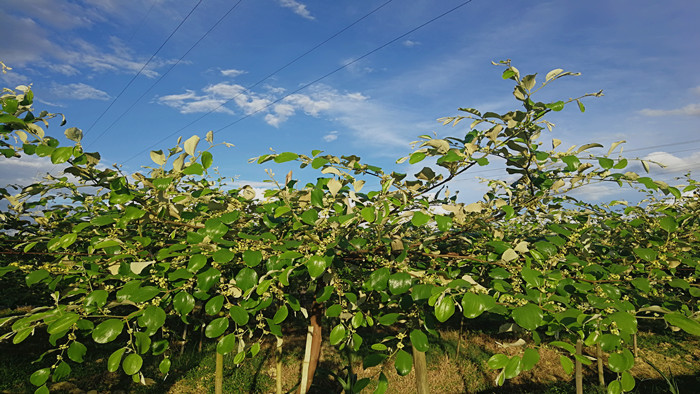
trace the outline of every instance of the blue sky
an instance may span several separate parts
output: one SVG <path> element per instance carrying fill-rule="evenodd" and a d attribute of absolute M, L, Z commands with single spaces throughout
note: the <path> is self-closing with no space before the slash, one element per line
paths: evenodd
<path fill-rule="evenodd" d="M 151 165 L 148 150 L 172 147 L 176 139 L 215 130 L 215 141 L 233 143 L 236 147 L 214 149 L 215 164 L 223 175 L 261 187 L 267 166 L 247 164 L 248 159 L 274 150 L 307 153 L 316 148 L 335 155 L 354 154 L 385 169 L 413 173 L 421 168 L 394 162 L 411 151 L 408 144 L 421 134 L 464 134 L 464 127 L 442 127 L 435 119 L 456 114 L 459 106 L 505 112 L 515 107 L 511 82 L 500 79 L 501 70 L 490 62 L 510 58 L 522 72 L 543 75 L 554 67 L 582 73 L 580 77 L 561 80 L 542 92 L 541 100 L 565 99 L 604 89 L 605 97 L 585 100 L 587 111 L 582 114 L 572 106 L 550 118 L 558 127 L 543 139 L 560 138 L 565 145 L 626 140 L 626 156 L 660 160 L 669 167 L 653 170 L 654 176 L 670 183 L 684 172 L 700 168 L 700 23 L 700 1 L 473 1 L 407 35 L 401 36 L 439 15 L 462 4 L 463 0 L 430 1 L 342 0 L 201 0 L 4 0 L 0 14 L 0 59 L 14 69 L 0 77 L 5 87 L 31 83 L 38 99 L 36 108 L 66 114 L 68 125 L 83 129 L 87 150 L 100 150 L 105 164 L 122 163 L 126 171 L 138 171 L 142 165 Z M 25 182 L 51 169 L 44 160 L 1 160 L 1 183 Z M 464 175 L 454 185 L 466 200 L 478 199 L 484 189 L 475 176 L 506 177 L 498 168 Z M 589 198 L 617 199 L 617 189 L 596 185 L 581 190 L 580 195 Z M 354 25 L 265 80 L 270 75 L 356 21 Z M 48 133 L 62 136 L 63 131 L 55 122 Z M 317 174 L 295 171 L 296 176 L 310 180 Z M 271 167 L 282 179 L 289 167 Z"/>

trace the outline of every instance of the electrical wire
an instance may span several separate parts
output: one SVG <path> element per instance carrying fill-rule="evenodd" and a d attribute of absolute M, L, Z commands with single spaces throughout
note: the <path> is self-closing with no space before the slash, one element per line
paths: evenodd
<path fill-rule="evenodd" d="M 146 148 L 125 161 L 125 163 L 132 160 L 137 157 L 146 152 L 151 148 L 165 141 L 169 138 L 201 120 L 207 116 L 215 112 L 238 97 L 245 92 L 251 92 L 251 90 L 262 83 L 290 66 L 338 36 L 344 32 L 378 11 L 393 1 L 394 0 L 388 0 L 361 17 L 321 42 L 317 44 L 308 50 L 287 63 L 251 85 L 243 88 L 243 90 L 218 106 L 205 113 L 194 120 L 188 123 L 172 133 Z M 266 106 L 260 110 L 267 108 Z"/>
<path fill-rule="evenodd" d="M 122 119 L 124 118 L 126 114 L 134 108 L 138 102 L 172 71 L 174 67 L 178 65 L 191 51 L 219 25 L 243 0 L 239 0 L 210 27 L 209 30 L 204 33 L 179 59 L 168 68 L 165 73 L 161 74 L 159 78 L 145 91 L 123 112 L 97 137 L 89 144 L 87 146 L 93 144 L 103 136 Z"/>
<path fill-rule="evenodd" d="M 269 103 L 255 111 L 248 114 L 212 132 L 215 134 L 232 126 L 280 102 L 286 98 L 303 90 L 365 58 L 418 30 L 443 17 L 472 2 L 474 0 L 468 0 L 464 2 L 408 31 L 353 60 L 335 69 L 287 94 Z M 177 131 L 167 136 L 126 160 L 124 163 L 132 160 L 156 145 L 161 142 L 166 140 L 177 133 Z"/>
<path fill-rule="evenodd" d="M 192 8 L 186 16 L 170 34 L 166 39 L 153 54 L 148 60 L 123 88 L 119 94 L 113 99 L 107 107 L 87 129 L 83 133 L 83 135 L 87 135 L 92 129 L 122 95 L 126 90 L 144 70 L 147 66 L 155 57 L 166 44 L 180 28 L 199 6 L 204 0 L 199 0 L 196 5 Z"/>

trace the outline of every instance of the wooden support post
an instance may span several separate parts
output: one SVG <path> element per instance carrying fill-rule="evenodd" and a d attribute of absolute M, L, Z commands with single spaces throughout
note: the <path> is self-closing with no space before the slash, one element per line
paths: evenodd
<path fill-rule="evenodd" d="M 605 388 L 604 368 L 602 356 L 602 351 L 600 343 L 596 343 L 596 352 L 597 364 L 598 376 L 599 386 Z"/>
<path fill-rule="evenodd" d="M 636 360 L 637 357 L 638 359 L 638 348 L 637 337 L 637 333 L 633 334 L 633 354 Z"/>
<path fill-rule="evenodd" d="M 582 364 L 578 357 L 575 357 L 575 372 L 576 394 L 583 394 L 583 389 L 582 368 Z M 576 343 L 576 356 L 582 356 L 582 342 L 579 338 Z"/>
<path fill-rule="evenodd" d="M 283 339 L 277 336 L 276 359 L 276 394 L 282 394 L 282 349 Z"/>
<path fill-rule="evenodd" d="M 223 394 L 223 355 L 217 351 L 216 354 L 215 380 L 215 394 Z"/>
<path fill-rule="evenodd" d="M 429 394 L 430 390 L 428 385 L 427 374 L 427 366 L 425 353 L 418 351 L 414 346 L 412 349 L 413 361 L 416 373 L 416 388 L 418 394 Z"/>

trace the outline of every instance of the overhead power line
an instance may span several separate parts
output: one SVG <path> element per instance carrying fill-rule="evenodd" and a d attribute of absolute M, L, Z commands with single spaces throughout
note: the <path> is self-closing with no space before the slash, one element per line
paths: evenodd
<path fill-rule="evenodd" d="M 394 0 L 388 0 L 353 22 L 329 37 L 293 59 L 277 69 L 251 85 L 243 88 L 243 90 L 229 99 L 173 132 L 167 136 L 146 148 L 127 160 L 127 162 L 135 158 L 144 153 L 154 146 L 163 142 L 174 135 L 198 122 L 207 116 L 215 112 L 238 97 L 245 92 L 250 92 L 254 88 L 262 83 L 290 66 L 330 41 L 368 17 L 375 13 L 393 1 Z"/>
<path fill-rule="evenodd" d="M 176 62 L 171 65 L 165 73 L 161 74 L 159 78 L 145 91 L 123 112 L 100 134 L 89 144 L 93 144 L 103 136 L 122 119 L 123 119 L 126 114 L 133 109 L 140 100 L 149 92 L 164 78 L 169 74 L 171 70 L 181 62 L 191 51 L 219 25 L 243 0 L 239 0 L 225 13 L 193 44 Z"/>
<path fill-rule="evenodd" d="M 114 104 L 122 95 L 126 90 L 144 70 L 166 44 L 180 28 L 184 23 L 193 13 L 204 0 L 199 0 L 196 5 L 192 8 L 186 16 L 170 34 L 166 39 L 153 54 L 148 60 L 123 88 L 119 94 L 113 99 L 107 107 L 88 128 L 84 131 L 84 135 L 87 135 L 97 123 L 109 110 Z"/>
<path fill-rule="evenodd" d="M 377 52 L 403 38 L 451 13 L 472 2 L 474 0 L 467 0 L 435 17 L 404 33 L 347 63 L 325 74 L 289 93 L 271 102 L 255 111 L 243 116 L 232 122 L 212 132 L 215 134 L 232 126 L 280 102 L 286 98 L 299 92 L 307 88 L 365 58 Z M 177 133 L 176 131 L 128 159 L 125 163 L 132 160 L 156 145 L 168 139 Z"/>

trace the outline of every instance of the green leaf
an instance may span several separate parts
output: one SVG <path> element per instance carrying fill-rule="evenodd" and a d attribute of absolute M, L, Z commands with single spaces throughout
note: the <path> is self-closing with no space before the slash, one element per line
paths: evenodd
<path fill-rule="evenodd" d="M 26 276 L 25 279 L 27 286 L 30 286 L 50 277 L 50 276 L 49 272 L 43 269 L 38 269 L 40 270 L 33 271 Z"/>
<path fill-rule="evenodd" d="M 541 272 L 532 269 L 527 267 L 522 267 L 521 274 L 526 283 L 532 287 L 537 288 L 543 286 L 545 282 L 545 280 Z"/>
<path fill-rule="evenodd" d="M 184 145 L 184 149 L 187 154 L 191 156 L 194 156 L 196 152 L 196 148 L 200 139 L 197 135 L 193 135 L 185 141 Z"/>
<path fill-rule="evenodd" d="M 608 158 L 604 158 L 600 157 L 602 158 L 598 158 L 599 165 L 604 169 L 608 169 L 612 168 L 614 164 L 614 160 Z"/>
<path fill-rule="evenodd" d="M 372 223 L 376 220 L 376 216 L 374 207 L 368 206 L 370 207 L 365 207 L 360 211 L 361 215 L 364 220 L 370 223 Z"/>
<path fill-rule="evenodd" d="M 205 222 L 204 234 L 211 239 L 216 239 L 226 234 L 229 230 L 227 226 L 222 223 L 219 219 L 210 219 Z"/>
<path fill-rule="evenodd" d="M 44 368 L 38 370 L 31 374 L 30 379 L 30 381 L 33 385 L 37 386 L 41 386 L 47 381 L 50 376 L 50 368 Z"/>
<path fill-rule="evenodd" d="M 565 373 L 570 374 L 573 372 L 574 368 L 574 364 L 572 360 L 568 357 L 563 355 L 560 355 L 560 363 L 565 372 Z"/>
<path fill-rule="evenodd" d="M 215 315 L 219 313 L 223 306 L 224 300 L 224 295 L 217 295 L 208 300 L 205 306 L 205 312 L 209 315 Z"/>
<path fill-rule="evenodd" d="M 437 302 L 434 307 L 435 309 L 435 315 L 439 322 L 443 322 L 447 321 L 454 313 L 455 309 L 454 301 L 451 296 L 445 296 Z"/>
<path fill-rule="evenodd" d="M 381 291 L 385 289 L 387 285 L 390 275 L 390 271 L 387 267 L 383 267 L 373 271 L 370 275 L 366 283 L 366 288 L 370 290 Z"/>
<path fill-rule="evenodd" d="M 229 321 L 228 317 L 222 317 L 212 321 L 206 326 L 205 331 L 205 336 L 209 338 L 213 338 L 217 337 L 221 335 L 225 332 L 229 325 Z"/>
<path fill-rule="evenodd" d="M 221 275 L 221 273 L 218 269 L 214 268 L 209 268 L 208 270 L 201 273 L 197 275 L 197 287 L 202 291 L 207 292 L 214 284 L 218 282 Z"/>
<path fill-rule="evenodd" d="M 127 355 L 122 364 L 124 372 L 128 375 L 133 375 L 139 372 L 143 364 L 143 359 L 138 354 L 132 353 Z"/>
<path fill-rule="evenodd" d="M 413 361 L 411 355 L 407 352 L 403 350 L 399 350 L 396 354 L 395 362 L 394 365 L 399 376 L 405 376 L 410 373 L 412 369 Z"/>
<path fill-rule="evenodd" d="M 567 351 L 571 354 L 575 354 L 577 352 L 576 351 L 575 347 L 571 344 L 561 341 L 554 341 L 549 344 L 563 349 Z"/>
<path fill-rule="evenodd" d="M 397 313 L 388 313 L 383 315 L 378 319 L 378 323 L 384 325 L 389 326 L 394 324 L 398 319 L 400 315 Z"/>
<path fill-rule="evenodd" d="M 108 359 L 107 366 L 108 371 L 111 372 L 116 372 L 118 369 L 123 355 L 127 349 L 126 347 L 117 350 L 112 353 Z"/>
<path fill-rule="evenodd" d="M 169 372 L 171 365 L 171 360 L 168 358 L 164 358 L 159 364 L 159 369 L 161 373 L 165 375 Z"/>
<path fill-rule="evenodd" d="M 326 309 L 325 314 L 326 316 L 331 318 L 340 316 L 342 312 L 342 306 L 339 304 L 333 304 Z"/>
<path fill-rule="evenodd" d="M 539 362 L 540 356 L 538 351 L 529 347 L 528 349 L 525 349 L 521 362 L 521 371 L 529 371 Z"/>
<path fill-rule="evenodd" d="M 621 339 L 618 335 L 610 334 L 602 334 L 599 342 L 603 351 L 609 352 L 613 352 L 621 346 Z"/>
<path fill-rule="evenodd" d="M 543 320 L 543 313 L 541 308 L 531 303 L 529 303 L 523 306 L 515 308 L 512 313 L 512 317 L 518 325 L 528 330 L 533 331 L 542 324 Z"/>
<path fill-rule="evenodd" d="M 464 316 L 471 319 L 475 318 L 479 316 L 486 310 L 486 306 L 483 301 L 482 297 L 476 294 L 472 293 L 466 293 L 462 299 L 461 303 L 463 311 Z"/>
<path fill-rule="evenodd" d="M 235 278 L 237 286 L 243 290 L 244 292 L 252 288 L 257 284 L 258 280 L 258 275 L 256 271 L 247 267 L 243 267 L 238 273 Z"/>
<path fill-rule="evenodd" d="M 87 347 L 78 341 L 72 342 L 67 351 L 68 357 L 73 361 L 79 363 L 83 363 L 83 358 L 87 351 Z"/>
<path fill-rule="evenodd" d="M 407 273 L 403 272 L 399 272 L 392 275 L 388 278 L 388 287 L 391 293 L 395 295 L 402 294 L 406 292 L 410 289 L 412 282 L 412 277 Z"/>
<path fill-rule="evenodd" d="M 552 110 L 557 112 L 560 111 L 564 109 L 565 103 L 562 101 L 558 101 L 552 103 L 546 104 L 546 107 Z"/>
<path fill-rule="evenodd" d="M 202 168 L 207 169 L 212 165 L 213 161 L 213 157 L 211 153 L 207 151 L 203 152 L 202 151 L 201 158 Z"/>
<path fill-rule="evenodd" d="M 238 326 L 242 326 L 246 325 L 249 320 L 249 315 L 247 311 L 243 308 L 234 304 L 230 309 L 229 312 L 231 316 L 234 321 Z"/>
<path fill-rule="evenodd" d="M 341 324 L 337 324 L 331 331 L 329 338 L 331 345 L 335 346 L 345 339 L 346 335 L 346 331 L 345 327 Z"/>
<path fill-rule="evenodd" d="M 110 342 L 117 338 L 121 333 L 123 329 L 124 325 L 123 321 L 119 319 L 109 319 L 102 322 L 96 326 L 92 333 L 92 337 L 95 342 L 102 344 Z"/>
<path fill-rule="evenodd" d="M 48 326 L 47 331 L 50 334 L 54 334 L 63 332 L 68 330 L 80 319 L 80 315 L 73 313 L 67 313 L 59 318 L 53 322 Z"/>
<path fill-rule="evenodd" d="M 613 380 L 608 384 L 607 391 L 608 394 L 618 394 L 622 393 L 622 386 L 620 381 L 618 380 Z"/>
<path fill-rule="evenodd" d="M 133 333 L 134 341 L 138 353 L 143 354 L 147 352 L 150 348 L 152 341 L 148 334 L 144 332 L 137 331 Z"/>
<path fill-rule="evenodd" d="M 662 229 L 669 233 L 675 232 L 678 228 L 678 224 L 674 218 L 669 216 L 664 216 L 659 220 L 659 224 Z"/>
<path fill-rule="evenodd" d="M 309 257 L 305 265 L 306 265 L 308 272 L 312 279 L 314 279 L 318 277 L 324 273 L 327 267 L 327 262 L 323 256 L 314 255 L 314 256 Z"/>
<path fill-rule="evenodd" d="M 430 216 L 422 212 L 418 211 L 417 211 L 415 212 L 414 212 L 412 217 L 411 222 L 414 226 L 419 227 L 425 225 L 430 220 Z"/>
<path fill-rule="evenodd" d="M 691 335 L 700 336 L 700 323 L 697 321 L 689 318 L 682 314 L 677 312 L 673 312 L 664 315 L 664 319 L 669 324 L 676 327 L 680 328 Z"/>
<path fill-rule="evenodd" d="M 223 264 L 227 263 L 231 261 L 235 255 L 235 253 L 228 249 L 224 248 L 222 248 L 213 253 L 212 256 L 213 261 L 219 264 Z M 189 233 L 187 234 L 191 234 L 193 233 Z M 194 243 L 198 243 L 200 242 L 196 242 Z"/>
<path fill-rule="evenodd" d="M 631 375 L 629 371 L 624 371 L 621 376 L 620 383 L 621 381 L 621 387 L 623 391 L 631 391 L 634 389 L 635 385 L 635 380 L 633 376 Z"/>
<path fill-rule="evenodd" d="M 385 394 L 388 388 L 388 379 L 384 373 L 380 372 L 376 389 L 375 388 L 374 394 Z"/>
<path fill-rule="evenodd" d="M 220 354 L 225 355 L 231 352 L 234 348 L 237 342 L 237 338 L 235 333 L 232 333 L 222 337 L 217 344 L 217 352 Z"/>
<path fill-rule="evenodd" d="M 510 359 L 507 355 L 503 354 L 493 354 L 495 355 L 491 356 L 487 362 L 487 366 L 491 369 L 498 369 L 503 368 L 507 365 L 510 360 Z"/>
<path fill-rule="evenodd" d="M 150 157 L 153 162 L 160 166 L 164 165 L 167 161 L 167 159 L 162 150 L 157 150 L 159 151 L 150 151 Z"/>
<path fill-rule="evenodd" d="M 647 261 L 651 262 L 655 261 L 657 256 L 657 252 L 653 249 L 647 248 L 634 248 L 633 251 L 637 256 Z"/>
<path fill-rule="evenodd" d="M 414 152 L 414 153 L 410 155 L 409 162 L 410 164 L 414 164 L 419 162 L 422 161 L 425 157 L 426 156 L 424 152 Z"/>
<path fill-rule="evenodd" d="M 521 369 L 521 359 L 517 356 L 513 356 L 509 361 L 504 370 L 504 375 L 505 379 L 512 379 L 520 373 Z"/>
<path fill-rule="evenodd" d="M 288 314 L 288 309 L 286 305 L 282 305 L 277 311 L 272 319 L 274 324 L 279 324 L 281 323 L 287 318 Z"/>
<path fill-rule="evenodd" d="M 72 157 L 73 151 L 73 147 L 62 147 L 54 150 L 51 154 L 51 162 L 54 164 L 58 164 L 63 163 L 67 161 Z"/>
<path fill-rule="evenodd" d="M 180 291 L 180 292 L 176 294 L 173 300 L 173 308 L 182 316 L 189 314 L 194 308 L 195 304 L 195 300 L 193 296 L 188 293 L 184 291 Z"/>
<path fill-rule="evenodd" d="M 610 368 L 613 372 L 620 373 L 629 370 L 634 364 L 634 357 L 632 353 L 627 349 L 623 349 L 621 353 L 611 353 L 608 359 L 608 364 Z"/>
<path fill-rule="evenodd" d="M 146 308 L 141 316 L 138 320 L 138 322 L 142 327 L 146 327 L 150 335 L 154 333 L 164 325 L 166 319 L 166 315 L 165 311 L 161 308 L 155 305 L 151 305 Z"/>
<path fill-rule="evenodd" d="M 277 163 L 281 163 L 290 161 L 295 160 L 299 157 L 296 153 L 290 152 L 285 152 L 278 154 L 273 160 Z"/>
<path fill-rule="evenodd" d="M 424 332 L 420 330 L 415 329 L 410 332 L 410 338 L 412 346 L 417 350 L 421 352 L 425 352 L 429 349 L 429 345 L 427 336 Z"/>
<path fill-rule="evenodd" d="M 64 361 L 61 361 L 55 369 L 53 373 L 52 380 L 52 381 L 57 382 L 63 380 L 69 376 L 71 372 L 71 368 L 69 364 Z"/>
<path fill-rule="evenodd" d="M 191 256 L 188 265 L 187 270 L 193 273 L 194 273 L 198 272 L 201 268 L 205 266 L 207 261 L 207 257 L 201 254 L 198 254 Z"/>
<path fill-rule="evenodd" d="M 245 263 L 250 267 L 254 267 L 261 263 L 262 261 L 263 256 L 261 251 L 255 250 L 247 250 L 243 252 L 242 257 Z"/>
<path fill-rule="evenodd" d="M 630 313 L 626 312 L 619 311 L 614 313 L 609 316 L 611 320 L 615 322 L 617 326 L 621 333 L 629 335 L 635 334 L 637 331 L 637 322 L 635 316 Z"/>

